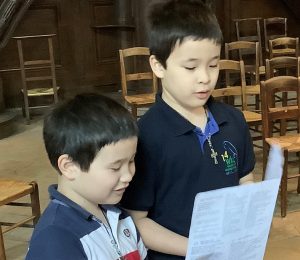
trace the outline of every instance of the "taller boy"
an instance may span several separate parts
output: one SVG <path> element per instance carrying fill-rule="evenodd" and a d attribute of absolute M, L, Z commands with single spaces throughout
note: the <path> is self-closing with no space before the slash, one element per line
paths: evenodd
<path fill-rule="evenodd" d="M 241 112 L 232 106 L 217 102 L 210 96 L 217 82 L 219 71 L 218 63 L 220 58 L 222 35 L 218 22 L 211 9 L 200 0 L 172 0 L 154 5 L 150 14 L 150 64 L 156 76 L 160 78 L 162 83 L 162 94 L 157 96 L 156 103 L 139 121 L 139 134 L 138 149 L 136 157 L 136 176 L 123 198 L 122 204 L 132 215 L 140 231 L 146 245 L 149 249 L 148 254 L 149 259 L 184 259 L 187 249 L 188 236 L 194 200 L 197 193 L 220 188 L 237 185 L 251 181 L 255 160 L 252 144 L 247 124 Z"/>

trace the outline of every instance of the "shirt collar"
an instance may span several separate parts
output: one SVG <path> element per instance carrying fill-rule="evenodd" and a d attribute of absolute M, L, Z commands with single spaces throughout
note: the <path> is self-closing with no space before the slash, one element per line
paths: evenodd
<path fill-rule="evenodd" d="M 176 136 L 182 135 L 186 133 L 195 129 L 195 126 L 182 116 L 175 110 L 172 108 L 162 99 L 161 94 L 157 94 L 156 97 L 156 104 L 161 111 L 161 113 L 165 115 L 164 116 L 168 118 L 168 122 L 171 128 Z M 227 115 L 222 113 L 224 112 L 219 108 L 217 102 L 214 101 L 213 97 L 210 97 L 206 104 L 209 110 L 212 114 L 217 124 L 220 125 L 227 121 Z"/>
<path fill-rule="evenodd" d="M 84 209 L 76 203 L 65 196 L 57 190 L 58 185 L 56 184 L 52 184 L 54 185 L 50 185 L 48 189 L 50 195 L 50 199 L 54 201 L 53 202 L 57 201 L 57 203 L 59 203 L 65 206 L 69 207 L 73 209 L 85 219 L 87 220 L 91 220 L 93 216 L 91 213 Z M 121 214 L 121 210 L 116 207 L 115 207 L 112 205 L 102 205 L 100 206 L 106 210 L 104 211 L 110 210 L 108 211 L 113 211 L 117 214 Z"/>

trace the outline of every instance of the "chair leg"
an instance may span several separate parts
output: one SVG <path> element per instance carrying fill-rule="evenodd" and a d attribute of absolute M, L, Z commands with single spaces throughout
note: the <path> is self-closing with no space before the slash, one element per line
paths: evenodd
<path fill-rule="evenodd" d="M 287 130 L 287 121 L 285 119 L 281 119 L 283 120 L 280 120 L 280 135 L 285 135 Z M 287 92 L 283 92 L 282 95 L 282 106 L 285 107 L 287 106 Z"/>
<path fill-rule="evenodd" d="M 33 188 L 33 192 L 30 194 L 31 198 L 32 213 L 35 218 L 33 220 L 33 225 L 35 226 L 37 223 L 39 219 L 41 214 L 40 210 L 40 206 L 39 195 L 38 186 L 36 182 L 32 182 L 29 184 L 31 184 Z"/>
<path fill-rule="evenodd" d="M 281 119 L 283 120 L 280 120 L 280 135 L 282 136 L 286 134 L 287 128 L 287 121 L 285 119 Z"/>
<path fill-rule="evenodd" d="M 284 152 L 284 160 L 283 175 L 281 181 L 280 198 L 281 196 L 281 217 L 285 217 L 286 216 L 287 206 L 287 183 L 288 165 L 288 152 L 286 149 Z"/>
<path fill-rule="evenodd" d="M 132 111 L 131 111 L 134 118 L 137 120 L 137 107 L 134 105 L 132 105 L 131 108 Z"/>
<path fill-rule="evenodd" d="M 5 250 L 4 246 L 4 242 L 2 230 L 1 225 L 0 226 L 0 260 L 6 260 Z"/>
<path fill-rule="evenodd" d="M 29 106 L 29 102 L 28 98 L 24 93 L 24 105 L 26 120 L 26 124 L 30 124 L 30 119 Z"/>
<path fill-rule="evenodd" d="M 264 139 L 263 141 L 263 169 L 262 180 L 264 180 L 265 176 L 266 167 L 267 163 L 268 152 L 269 150 L 269 146 L 265 141 Z"/>
<path fill-rule="evenodd" d="M 260 99 L 259 95 L 255 95 L 255 109 L 258 110 L 260 109 Z"/>

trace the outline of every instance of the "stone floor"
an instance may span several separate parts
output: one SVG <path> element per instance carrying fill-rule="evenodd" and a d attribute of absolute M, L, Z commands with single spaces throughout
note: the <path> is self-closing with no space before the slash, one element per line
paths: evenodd
<path fill-rule="evenodd" d="M 16 132 L 13 136 L 0 140 L 0 177 L 5 177 L 14 178 L 27 181 L 36 180 L 39 186 L 41 207 L 43 211 L 48 202 L 47 188 L 49 184 L 56 182 L 56 172 L 52 169 L 45 153 L 42 141 L 42 121 L 41 117 L 36 117 L 32 120 L 31 125 L 25 125 L 23 120 L 20 116 L 16 125 Z M 300 196 L 296 194 L 296 182 L 292 181 L 289 185 L 289 200 L 288 213 L 286 218 L 281 218 L 279 215 L 278 205 L 276 208 L 265 255 L 265 260 L 300 260 Z M 32 231 L 33 229 L 19 228 L 4 235 L 6 252 L 8 260 L 19 260 L 24 258 Z M 17 211 L 4 206 L 0 210 L 1 219 L 16 219 L 17 217 Z M 256 152 L 257 162 L 255 172 L 255 177 L 258 182 L 261 178 L 261 163 L 262 151 L 258 149 Z M 24 211 L 18 213 L 24 215 Z"/>

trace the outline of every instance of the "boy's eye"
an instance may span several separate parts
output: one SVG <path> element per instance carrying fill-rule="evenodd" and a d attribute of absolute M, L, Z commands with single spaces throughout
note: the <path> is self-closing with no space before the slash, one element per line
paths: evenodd
<path fill-rule="evenodd" d="M 185 67 L 187 66 L 183 67 L 188 70 L 193 70 L 197 67 Z"/>
<path fill-rule="evenodd" d="M 131 164 L 136 162 L 133 160 L 135 159 L 129 161 L 130 165 Z"/>
<path fill-rule="evenodd" d="M 116 171 L 120 170 L 121 167 L 114 167 L 110 168 L 112 171 Z"/>
<path fill-rule="evenodd" d="M 218 64 L 214 64 L 216 65 L 210 65 L 209 67 L 213 68 L 217 68 L 218 66 Z"/>

